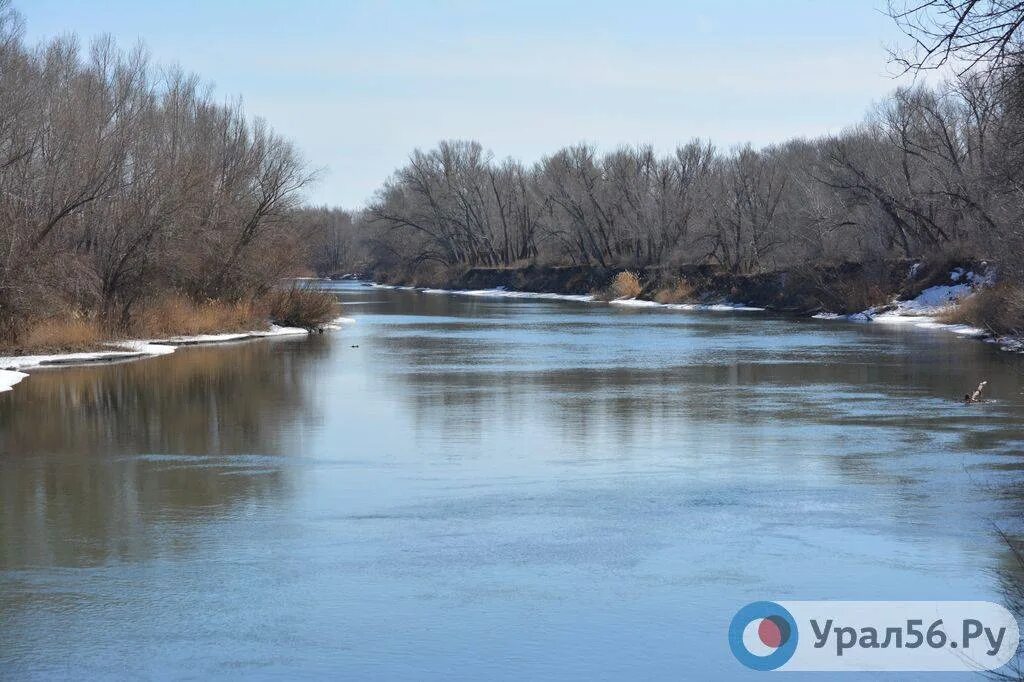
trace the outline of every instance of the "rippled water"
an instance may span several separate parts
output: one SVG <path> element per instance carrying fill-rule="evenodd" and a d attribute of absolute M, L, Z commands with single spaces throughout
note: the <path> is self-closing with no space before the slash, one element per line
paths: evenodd
<path fill-rule="evenodd" d="M 761 312 L 693 313 L 544 300 L 498 300 L 343 285 L 335 287 L 357 323 L 331 335 L 188 349 L 146 362 L 37 372 L 0 399 L 0 677 L 341 677 L 351 679 L 711 679 L 757 677 L 734 660 L 725 641 L 728 622 L 740 605 L 759 599 L 1001 599 L 1000 585 L 1013 563 L 992 528 L 1020 531 L 1024 453 L 1022 359 L 944 332 L 774 318 Z M 967 407 L 954 400 L 984 377 L 996 402 Z"/>

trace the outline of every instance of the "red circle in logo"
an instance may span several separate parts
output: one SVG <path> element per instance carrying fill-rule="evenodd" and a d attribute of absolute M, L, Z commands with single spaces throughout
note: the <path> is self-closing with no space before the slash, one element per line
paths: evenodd
<path fill-rule="evenodd" d="M 777 648 L 783 643 L 783 634 L 780 627 L 771 618 L 763 618 L 758 627 L 758 636 L 762 643 L 768 647 Z"/>

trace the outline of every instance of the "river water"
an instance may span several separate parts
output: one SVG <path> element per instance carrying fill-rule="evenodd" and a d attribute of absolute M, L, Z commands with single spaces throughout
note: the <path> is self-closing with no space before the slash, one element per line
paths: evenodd
<path fill-rule="evenodd" d="M 21 679 L 172 677 L 403 679 L 756 679 L 732 657 L 725 636 L 737 608 L 760 599 L 1001 599 L 1013 562 L 993 528 L 1021 531 L 1024 472 L 1024 359 L 942 331 L 778 318 L 758 312 L 684 312 L 549 300 L 497 299 L 391 290 L 348 283 L 333 286 L 357 322 L 331 334 L 182 349 L 173 355 L 134 363 L 38 371 L 0 398 L 0 677 Z M 987 378 L 992 403 L 964 407 L 955 398 Z"/>

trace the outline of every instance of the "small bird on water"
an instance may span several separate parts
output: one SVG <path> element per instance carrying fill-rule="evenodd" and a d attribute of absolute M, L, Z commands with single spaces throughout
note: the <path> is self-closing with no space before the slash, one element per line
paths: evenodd
<path fill-rule="evenodd" d="M 981 402 L 981 395 L 984 388 L 988 382 L 983 380 L 978 386 L 976 390 L 971 394 L 965 394 L 964 399 L 965 404 L 969 404 Z"/>

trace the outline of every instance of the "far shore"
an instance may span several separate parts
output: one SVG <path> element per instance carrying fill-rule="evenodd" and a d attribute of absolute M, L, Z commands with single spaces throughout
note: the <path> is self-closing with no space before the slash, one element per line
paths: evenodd
<path fill-rule="evenodd" d="M 984 262 L 954 262 L 928 263 L 917 259 L 879 264 L 844 263 L 745 275 L 728 274 L 705 266 L 641 269 L 608 269 L 589 266 L 527 266 L 519 268 L 473 268 L 426 277 L 384 272 L 338 275 L 333 280 L 368 279 L 380 286 L 484 297 L 538 297 L 601 302 L 619 306 L 712 311 L 766 311 L 804 318 L 862 323 L 897 324 L 944 331 L 997 344 L 1004 351 L 1024 353 L 1024 336 L 1002 331 L 971 318 L 967 306 L 995 283 L 995 268 Z"/>

